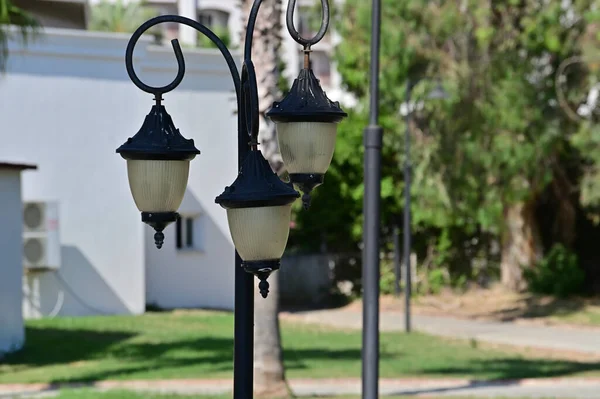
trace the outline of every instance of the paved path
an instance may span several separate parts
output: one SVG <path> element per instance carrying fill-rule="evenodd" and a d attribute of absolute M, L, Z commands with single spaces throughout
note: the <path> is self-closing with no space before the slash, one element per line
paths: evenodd
<path fill-rule="evenodd" d="M 600 356 L 600 330 L 514 324 L 509 322 L 499 322 L 479 321 L 441 317 L 413 315 L 413 329 L 433 335 L 456 338 L 473 339 L 484 342 L 566 351 L 570 351 Z M 300 321 L 337 327 L 362 329 L 362 316 L 361 312 L 354 310 L 334 309 L 291 313 L 285 313 L 283 317 Z M 404 313 L 396 311 L 392 312 L 388 311 L 380 313 L 380 323 L 381 331 L 404 331 Z"/>
<path fill-rule="evenodd" d="M 472 396 L 482 398 L 543 398 L 566 399 L 598 399 L 600 390 L 600 379 L 568 378 L 564 379 L 540 379 L 493 382 L 472 381 L 464 379 L 386 379 L 380 380 L 380 392 L 382 396 L 395 395 L 402 395 L 420 397 L 435 397 Z M 53 386 L 38 384 L 0 385 L 0 398 L 39 397 L 50 397 L 58 395 L 58 389 L 71 388 L 84 388 L 102 391 L 114 389 L 120 389 L 136 391 L 188 395 L 212 395 L 229 394 L 231 390 L 231 380 L 168 380 L 164 381 L 106 381 L 88 384 Z M 360 379 L 304 380 L 290 380 L 290 387 L 297 396 L 321 396 L 360 395 Z"/>

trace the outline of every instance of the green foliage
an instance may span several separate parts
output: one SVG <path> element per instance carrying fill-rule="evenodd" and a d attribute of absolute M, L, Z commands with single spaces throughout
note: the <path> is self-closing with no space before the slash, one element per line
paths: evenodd
<path fill-rule="evenodd" d="M 584 54 L 596 42 L 585 37 L 597 35 L 596 0 L 576 0 L 567 5 L 558 0 L 544 2 L 482 1 L 444 2 L 383 0 L 380 86 L 380 124 L 385 130 L 382 157 L 382 235 L 384 239 L 402 212 L 405 190 L 402 172 L 406 124 L 398 110 L 403 103 L 407 81 L 429 77 L 439 78 L 450 97 L 442 101 L 425 100 L 436 81 L 424 79 L 414 88 L 413 103 L 424 105 L 416 107 L 410 131 L 413 184 L 411 192 L 412 221 L 419 260 L 432 251 L 437 252 L 436 267 L 448 269 L 453 282 L 461 275 L 474 276 L 469 257 L 492 258 L 489 243 L 503 240 L 503 212 L 513 204 L 537 200 L 557 174 L 600 161 L 600 145 L 594 124 L 584 126 L 568 117 L 559 105 L 555 84 L 557 68 L 567 58 Z M 363 167 L 362 129 L 367 125 L 370 46 L 371 3 L 360 0 L 347 0 L 335 19 L 342 41 L 336 49 L 336 61 L 346 89 L 358 99 L 358 104 L 340 126 L 335 156 L 323 186 L 319 187 L 310 212 L 297 214 L 298 229 L 294 234 L 300 243 L 300 234 L 309 241 L 315 230 L 325 230 L 329 248 L 357 248 L 362 235 Z M 584 101 L 590 87 L 591 70 L 584 65 L 574 65 L 563 87 L 572 103 Z M 583 192 L 590 204 L 600 204 L 600 175 L 588 173 Z M 575 171 L 569 182 L 576 191 L 581 186 Z"/>
<path fill-rule="evenodd" d="M 466 291 L 468 287 L 468 277 L 465 275 L 460 275 L 455 279 L 451 282 L 452 286 L 455 290 L 455 291 L 460 292 L 462 293 Z"/>
<path fill-rule="evenodd" d="M 394 266 L 393 262 L 386 260 L 381 263 L 380 268 L 381 271 L 380 276 L 380 293 L 383 295 L 390 295 L 395 293 L 395 284 L 396 278 L 394 270 Z"/>
<path fill-rule="evenodd" d="M 584 173 L 581 180 L 580 197 L 581 204 L 587 208 L 588 215 L 596 224 L 600 223 L 600 126 L 589 121 L 582 124 L 578 132 L 571 137 L 571 144 L 579 151 L 585 155 L 585 166 Z"/>
<path fill-rule="evenodd" d="M 211 29 L 224 43 L 229 48 L 231 44 L 231 37 L 228 27 L 216 27 Z M 217 46 L 207 37 L 199 32 L 197 43 L 198 47 L 207 48 L 217 48 Z"/>
<path fill-rule="evenodd" d="M 309 211 L 300 210 L 295 213 L 296 229 L 292 230 L 290 237 L 289 246 L 299 248 L 305 251 L 314 251 L 319 249 L 324 241 L 331 252 L 354 252 L 358 250 L 357 244 L 362 233 L 361 227 L 362 213 L 362 168 L 360 164 L 362 160 L 362 126 L 364 126 L 364 117 L 351 111 L 347 122 L 342 124 L 339 128 L 336 152 L 332 165 L 325 177 L 325 183 L 314 190 L 311 206 Z"/>
<path fill-rule="evenodd" d="M 11 24 L 17 28 L 19 37 L 23 42 L 27 43 L 30 38 L 38 34 L 41 27 L 38 21 L 26 11 L 16 6 L 9 0 L 0 0 L 0 72 L 4 72 L 6 67 L 6 62 L 8 54 L 8 41 L 13 38 L 15 32 L 10 29 Z"/>
<path fill-rule="evenodd" d="M 108 32 L 131 33 L 147 20 L 156 16 L 157 11 L 141 2 L 126 2 L 123 0 L 109 1 L 111 0 L 103 0 L 92 7 L 89 25 L 89 30 Z M 155 33 L 159 31 L 155 29 L 150 31 Z"/>
<path fill-rule="evenodd" d="M 445 286 L 447 286 L 449 282 L 445 271 L 441 269 L 434 269 L 427 273 L 427 283 L 428 293 L 435 294 L 439 294 Z"/>
<path fill-rule="evenodd" d="M 584 272 L 579 268 L 578 263 L 577 255 L 572 252 L 560 244 L 555 244 L 545 258 L 534 268 L 529 268 L 524 270 L 524 274 L 527 281 L 532 292 L 541 294 L 554 295 L 560 297 L 565 297 L 571 295 L 581 294 L 583 285 L 585 278 Z"/>

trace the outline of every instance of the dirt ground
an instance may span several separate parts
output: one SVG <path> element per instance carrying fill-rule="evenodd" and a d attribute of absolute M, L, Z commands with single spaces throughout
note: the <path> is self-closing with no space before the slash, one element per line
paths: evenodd
<path fill-rule="evenodd" d="M 508 292 L 498 286 L 488 289 L 473 289 L 461 294 L 453 292 L 449 290 L 439 295 L 415 296 L 412 303 L 413 313 L 423 315 L 442 316 L 480 320 L 489 320 L 522 323 L 532 323 L 550 325 L 572 325 L 580 327 L 585 326 L 600 329 L 600 298 L 591 299 L 587 298 L 563 299 Z M 404 304 L 404 298 L 402 294 L 399 298 L 392 296 L 381 297 L 381 311 L 402 311 Z M 349 310 L 360 310 L 362 305 L 359 300 L 347 306 Z"/>

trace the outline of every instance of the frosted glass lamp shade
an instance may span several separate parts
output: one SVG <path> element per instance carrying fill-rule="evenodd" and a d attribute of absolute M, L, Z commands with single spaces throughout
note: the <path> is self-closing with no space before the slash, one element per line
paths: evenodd
<path fill-rule="evenodd" d="M 175 212 L 179 208 L 184 196 L 189 174 L 189 160 L 130 160 L 127 161 L 128 176 L 130 188 L 137 207 L 141 212 Z"/>
<path fill-rule="evenodd" d="M 276 206 L 226 209 L 230 231 L 235 247 L 244 262 L 280 259 L 283 255 L 288 240 L 291 215 L 291 204 Z"/>
<path fill-rule="evenodd" d="M 334 153 L 337 131 L 337 123 L 309 122 L 281 122 L 277 124 L 277 135 L 280 149 L 287 171 L 291 174 L 325 174 L 330 165 Z"/>

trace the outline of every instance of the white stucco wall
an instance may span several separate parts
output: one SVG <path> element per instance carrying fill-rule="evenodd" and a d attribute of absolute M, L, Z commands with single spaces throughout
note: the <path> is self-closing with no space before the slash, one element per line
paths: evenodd
<path fill-rule="evenodd" d="M 234 181 L 237 174 L 237 140 L 236 103 L 232 80 L 220 54 L 214 50 L 199 50 L 193 52 L 186 51 L 186 78 L 178 90 L 165 95 L 165 105 L 175 124 L 186 137 L 194 139 L 196 147 L 202 152 L 191 163 L 187 192 L 179 211 L 184 217 L 188 212 L 201 213 L 200 219 L 203 252 L 176 252 L 174 226 L 169 226 L 165 231 L 165 244 L 160 251 L 154 246 L 153 231 L 150 227 L 144 226 L 146 237 L 146 302 L 165 308 L 194 307 L 233 309 L 234 291 L 234 248 L 231 240 L 225 211 L 213 201 L 222 191 Z M 140 127 L 146 113 L 137 116 Z M 167 53 L 170 62 L 174 62 L 172 54 Z M 240 54 L 234 54 L 237 60 Z"/>
<path fill-rule="evenodd" d="M 198 159 L 192 167 L 189 186 L 184 201 L 179 211 L 182 217 L 189 216 L 197 217 L 194 233 L 201 243 L 199 251 L 176 250 L 175 241 L 175 229 L 174 224 L 165 229 L 165 244 L 159 251 L 154 245 L 152 229 L 147 228 L 146 255 L 148 261 L 146 294 L 148 303 L 164 308 L 192 308 L 199 307 L 217 309 L 234 309 L 234 296 L 232 283 L 234 279 L 234 251 L 229 239 L 229 228 L 217 225 L 215 219 L 219 220 L 226 212 L 219 208 L 215 210 L 214 197 L 222 192 L 224 187 L 218 186 L 214 189 L 204 190 L 206 171 L 205 166 L 211 162 Z"/>
<path fill-rule="evenodd" d="M 22 295 L 21 286 L 23 273 L 22 260 L 22 242 L 21 193 L 20 170 L 0 169 L 0 220 L 0 251 L 1 255 L 0 260 L 0 354 L 19 349 L 23 345 L 24 335 L 23 318 L 21 308 Z"/>
<path fill-rule="evenodd" d="M 174 268 L 177 258 L 145 256 L 145 231 L 150 228 L 142 224 L 128 187 L 125 162 L 114 150 L 138 131 L 153 102 L 152 96 L 137 89 L 127 77 L 124 64 L 124 51 L 129 37 L 119 35 L 47 29 L 43 38 L 25 49 L 12 45 L 7 74 L 0 82 L 0 119 L 7 128 L 2 130 L 3 144 L 0 149 L 0 157 L 8 155 L 25 160 L 34 160 L 39 166 L 38 173 L 25 176 L 23 183 L 24 200 L 57 200 L 60 204 L 60 229 L 63 263 L 58 274 L 48 273 L 26 281 L 27 292 L 40 301 L 34 306 L 24 306 L 28 316 L 46 315 L 55 310 L 56 302 L 65 298 L 58 315 L 80 315 L 104 313 L 142 313 L 146 303 L 146 269 L 151 278 L 155 268 Z M 185 50 L 187 73 L 183 83 L 176 91 L 165 95 L 165 105 L 183 134 L 196 140 L 197 146 L 203 153 L 192 166 L 190 187 L 213 223 L 207 234 L 220 238 L 214 247 L 219 250 L 226 247 L 233 248 L 228 235 L 225 213 L 210 201 L 235 177 L 235 121 L 232 114 L 235 104 L 231 80 L 221 56 L 211 50 L 191 52 Z M 136 49 L 135 63 L 139 76 L 150 84 L 166 84 L 176 75 L 176 63 L 171 49 L 151 46 L 141 41 Z M 184 303 L 213 304 L 213 298 L 206 299 L 203 289 L 202 267 L 198 266 L 187 274 L 170 274 L 161 281 L 174 288 L 193 279 L 199 286 Z M 224 295 L 233 295 L 233 280 L 222 285 Z M 161 295 L 171 296 L 170 290 L 161 290 Z M 202 262 L 203 256 L 197 255 L 195 261 Z M 154 298 L 152 289 L 147 293 Z"/>

